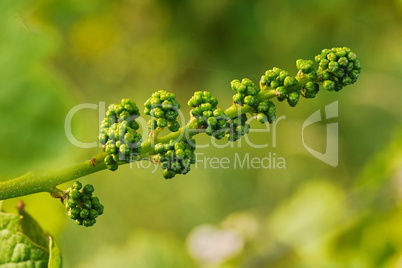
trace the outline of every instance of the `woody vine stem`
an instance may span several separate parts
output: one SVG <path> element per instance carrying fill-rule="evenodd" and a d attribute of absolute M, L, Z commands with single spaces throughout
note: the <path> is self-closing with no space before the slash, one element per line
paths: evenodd
<path fill-rule="evenodd" d="M 191 118 L 186 125 L 181 127 L 177 120 L 180 105 L 173 94 L 163 90 L 154 93 L 145 103 L 144 114 L 149 115 L 148 127 L 151 132 L 145 141 L 138 131 L 140 125 L 135 121 L 140 115 L 139 110 L 135 103 L 128 99 L 123 99 L 120 104 L 111 104 L 100 127 L 99 141 L 103 146 L 98 154 L 91 159 L 79 164 L 57 170 L 29 173 L 0 183 L 0 200 L 42 192 L 49 192 L 53 196 L 61 199 L 66 206 L 69 216 L 80 225 L 91 226 L 96 222 L 95 218 L 103 213 L 103 208 L 96 196 L 92 196 L 93 189 L 92 185 L 83 186 L 76 181 L 72 187 L 64 191 L 55 188 L 61 184 L 106 169 L 114 171 L 120 166 L 135 161 L 149 160 L 161 165 L 164 178 L 169 179 L 178 174 L 187 174 L 190 170 L 191 164 L 195 163 L 196 142 L 193 138 L 196 134 L 204 133 L 216 139 L 226 138 L 233 142 L 249 132 L 248 114 L 262 123 L 271 123 L 275 121 L 276 106 L 271 100 L 275 98 L 279 101 L 287 101 L 290 106 L 295 107 L 301 97 L 314 98 L 321 87 L 330 91 L 337 91 L 357 81 L 361 68 L 360 63 L 355 53 L 345 46 L 324 50 L 312 60 L 296 60 L 296 66 L 298 70 L 296 76 L 292 76 L 286 71 L 275 67 L 265 72 L 257 85 L 247 78 L 231 81 L 231 88 L 235 92 L 232 105 L 225 110 L 218 108 L 218 101 L 209 91 L 196 91 L 187 104 L 192 108 L 190 114 Z M 168 128 L 172 132 L 160 137 L 161 131 Z"/>

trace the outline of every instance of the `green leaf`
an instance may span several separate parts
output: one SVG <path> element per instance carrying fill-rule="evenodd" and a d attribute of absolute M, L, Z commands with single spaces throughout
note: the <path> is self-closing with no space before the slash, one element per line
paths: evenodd
<path fill-rule="evenodd" d="M 60 251 L 54 240 L 47 232 L 43 230 L 35 220 L 24 210 L 23 205 L 19 205 L 19 214 L 11 214 L 0 212 L 0 267 L 8 268 L 21 267 L 28 268 L 32 267 L 39 268 L 45 267 L 54 268 L 61 267 L 61 262 Z"/>

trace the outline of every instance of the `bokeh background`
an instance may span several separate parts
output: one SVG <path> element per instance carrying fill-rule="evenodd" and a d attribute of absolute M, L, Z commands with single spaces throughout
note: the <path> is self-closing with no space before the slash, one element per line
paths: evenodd
<path fill-rule="evenodd" d="M 277 124 L 276 131 L 250 134 L 250 140 L 269 147 L 257 149 L 242 141 L 223 149 L 211 147 L 198 150 L 202 157 L 227 157 L 234 160 L 235 155 L 262 158 L 273 154 L 286 160 L 286 168 L 217 168 L 198 166 L 187 175 L 164 181 L 160 170 L 126 165 L 115 172 L 103 171 L 83 178 L 82 183 L 92 183 L 105 207 L 105 213 L 93 228 L 79 227 L 66 217 L 63 206 L 47 194 L 38 194 L 23 198 L 27 209 L 57 240 L 63 253 L 64 267 L 393 267 L 402 267 L 402 90 L 402 0 L 252 1 L 105 0 L 101 1 L 2 0 L 0 4 L 0 168 L 2 181 L 34 169 L 59 168 L 87 160 L 97 153 L 98 148 L 88 149 L 77 148 L 67 140 L 64 130 L 64 120 L 69 110 L 80 103 L 107 104 L 118 102 L 124 96 L 132 99 L 143 109 L 143 103 L 154 91 L 163 89 L 176 93 L 186 116 L 189 110 L 185 104 L 195 90 L 209 90 L 217 97 L 223 109 L 231 104 L 230 80 L 247 77 L 257 82 L 264 71 L 276 66 L 295 73 L 295 59 L 311 59 L 324 48 L 347 46 L 357 53 L 364 69 L 357 83 L 338 92 L 320 92 L 316 99 L 302 99 L 295 109 L 284 103 L 277 103 L 277 116 L 287 116 Z M 313 113 L 338 100 L 339 118 L 339 166 L 332 167 L 311 156 L 303 146 L 301 135 L 303 122 Z M 73 133 L 78 140 L 85 142 L 97 141 L 99 110 L 84 109 L 73 117 Z M 326 122 L 318 122 L 305 131 L 305 141 L 317 151 L 325 152 Z M 17 199 L 6 201 L 5 210 L 14 212 Z M 208 143 L 208 137 L 198 137 L 199 143 Z"/>

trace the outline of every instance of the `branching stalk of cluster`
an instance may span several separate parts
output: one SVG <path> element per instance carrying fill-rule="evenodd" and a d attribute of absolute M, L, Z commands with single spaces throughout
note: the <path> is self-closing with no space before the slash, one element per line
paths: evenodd
<path fill-rule="evenodd" d="M 110 105 L 100 127 L 99 141 L 103 146 L 97 156 L 81 164 L 60 170 L 41 173 L 29 173 L 21 177 L 0 183 L 0 200 L 40 192 L 49 192 L 54 196 L 62 199 L 68 211 L 68 215 L 80 225 L 91 226 L 96 222 L 95 218 L 103 213 L 103 207 L 97 198 L 91 197 L 93 186 L 87 186 L 82 189 L 77 181 L 70 190 L 62 191 L 55 187 L 60 184 L 105 169 L 115 171 L 121 165 L 135 161 L 147 160 L 159 164 L 163 170 L 163 176 L 168 180 L 179 174 L 187 174 L 195 162 L 196 141 L 193 137 L 198 134 L 204 133 L 218 140 L 223 139 L 234 142 L 249 132 L 251 126 L 247 123 L 250 115 L 262 123 L 271 123 L 275 122 L 276 106 L 273 100 L 285 101 L 294 108 L 302 98 L 314 98 L 321 88 L 330 91 L 337 91 L 357 81 L 361 70 L 360 63 L 355 53 L 345 46 L 324 50 L 312 60 L 296 60 L 298 72 L 294 77 L 286 71 L 276 67 L 265 72 L 257 85 L 248 78 L 231 81 L 231 87 L 234 92 L 233 104 L 226 109 L 218 108 L 219 101 L 208 91 L 196 91 L 188 102 L 188 106 L 191 107 L 189 123 L 181 127 L 177 119 L 181 106 L 176 99 L 175 94 L 162 90 L 156 92 L 145 102 L 144 114 L 150 116 L 148 123 L 149 136 L 145 139 L 138 130 L 140 126 L 136 120 L 140 115 L 140 110 L 134 102 L 125 98 L 118 104 Z M 159 136 L 165 128 L 171 132 L 163 136 Z M 93 205 L 88 205 L 88 201 Z"/>

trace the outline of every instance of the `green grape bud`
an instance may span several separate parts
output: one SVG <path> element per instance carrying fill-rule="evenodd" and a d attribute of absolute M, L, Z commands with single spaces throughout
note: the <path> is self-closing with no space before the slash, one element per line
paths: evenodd
<path fill-rule="evenodd" d="M 275 70 L 267 70 L 265 73 L 265 77 L 267 78 L 268 82 L 270 82 L 274 80 L 277 76 L 275 72 L 273 71 Z"/>
<path fill-rule="evenodd" d="M 163 175 L 165 179 L 169 179 L 173 178 L 176 174 L 176 173 L 170 170 L 166 169 L 163 171 Z"/>
<path fill-rule="evenodd" d="M 116 151 L 116 145 L 114 143 L 110 142 L 111 143 L 107 142 L 109 143 L 107 144 L 105 149 L 106 153 L 110 154 L 114 154 Z"/>
<path fill-rule="evenodd" d="M 128 155 L 130 151 L 130 149 L 128 145 L 127 144 L 123 144 L 121 145 L 120 145 L 119 149 L 120 153 L 122 153 L 124 155 Z"/>
<path fill-rule="evenodd" d="M 167 120 L 163 118 L 159 118 L 158 120 L 157 118 L 157 123 L 158 127 L 161 127 L 162 128 L 167 126 L 168 122 Z"/>
<path fill-rule="evenodd" d="M 79 218 L 80 216 L 81 210 L 77 207 L 75 207 L 73 208 L 68 211 L 68 215 L 71 219 L 75 220 Z"/>
<path fill-rule="evenodd" d="M 244 99 L 244 103 L 252 107 L 254 107 L 258 106 L 259 102 L 258 101 L 255 97 L 251 96 L 246 96 Z"/>
<path fill-rule="evenodd" d="M 211 103 L 202 103 L 200 106 L 201 110 L 204 111 L 208 111 L 212 110 L 212 106 Z"/>
<path fill-rule="evenodd" d="M 257 108 L 257 111 L 260 112 L 266 112 L 268 110 L 268 106 L 269 106 L 267 102 L 260 102 Z"/>
<path fill-rule="evenodd" d="M 216 117 L 209 117 L 207 121 L 208 123 L 208 125 L 215 126 L 217 125 L 217 121 Z"/>
<path fill-rule="evenodd" d="M 157 107 L 153 109 L 152 108 L 150 115 L 155 117 L 158 118 L 163 118 L 165 115 L 165 113 L 162 108 L 158 107 Z"/>
<path fill-rule="evenodd" d="M 297 104 L 299 100 L 300 96 L 300 95 L 299 91 L 295 91 L 290 93 L 289 93 L 287 97 L 288 104 L 292 107 L 295 107 Z"/>
<path fill-rule="evenodd" d="M 262 113 L 258 113 L 257 118 L 257 119 L 260 123 L 264 123 L 268 121 L 268 118 L 266 114 Z"/>
<path fill-rule="evenodd" d="M 276 90 L 278 97 L 279 98 L 284 98 L 286 96 L 287 92 L 287 91 L 285 87 L 278 87 Z"/>
<path fill-rule="evenodd" d="M 272 80 L 274 81 L 271 81 L 270 86 L 272 89 L 275 89 L 280 86 L 280 82 L 276 80 Z"/>
<path fill-rule="evenodd" d="M 291 76 L 287 76 L 284 80 L 284 86 L 287 87 L 291 87 L 297 85 L 298 82 L 297 79 Z"/>
<path fill-rule="evenodd" d="M 242 94 L 240 93 L 238 93 L 233 96 L 233 100 L 236 104 L 237 103 L 241 105 L 245 96 Z"/>
<path fill-rule="evenodd" d="M 69 194 L 70 198 L 72 198 L 74 200 L 78 200 L 81 196 L 81 194 L 78 189 L 73 189 Z"/>
<path fill-rule="evenodd" d="M 301 70 L 302 72 L 306 74 L 312 72 L 314 69 L 314 62 L 310 60 L 304 60 L 300 59 L 296 61 L 296 65 L 297 69 Z"/>
<path fill-rule="evenodd" d="M 327 69 L 330 61 L 329 61 L 325 59 L 321 60 L 319 63 L 319 67 L 323 69 Z"/>
<path fill-rule="evenodd" d="M 213 116 L 213 112 L 211 111 L 204 111 L 203 114 L 204 117 L 207 118 L 212 117 Z"/>
<path fill-rule="evenodd" d="M 88 194 L 92 194 L 94 191 L 94 187 L 90 184 L 86 184 L 88 185 L 85 185 L 83 189 L 83 193 Z"/>
<path fill-rule="evenodd" d="M 161 105 L 161 107 L 165 110 L 169 110 L 173 108 L 174 107 L 172 103 L 173 102 L 171 102 L 167 100 L 165 100 Z"/>
<path fill-rule="evenodd" d="M 327 58 L 328 60 L 333 61 L 337 61 L 338 59 L 338 58 L 334 52 L 330 52 L 329 54 L 328 52 Z"/>
<path fill-rule="evenodd" d="M 86 219 L 82 221 L 82 225 L 86 227 L 88 227 L 93 226 L 96 222 L 96 220 L 94 219 Z"/>
<path fill-rule="evenodd" d="M 89 214 L 89 210 L 87 209 L 82 209 L 80 213 L 80 217 L 83 219 L 88 218 Z"/>
<path fill-rule="evenodd" d="M 75 208 L 73 207 L 77 206 L 78 202 L 78 199 L 75 199 L 69 198 L 66 203 L 66 205 L 65 203 L 66 208 Z"/>
<path fill-rule="evenodd" d="M 347 59 L 350 61 L 355 61 L 357 59 L 357 55 L 353 52 L 349 52 L 348 54 L 347 52 Z"/>
<path fill-rule="evenodd" d="M 251 84 L 249 83 L 247 87 L 246 94 L 249 95 L 255 95 L 259 93 L 260 89 L 250 81 L 251 83 Z"/>
<path fill-rule="evenodd" d="M 301 91 L 303 97 L 308 98 L 314 98 L 318 92 L 319 90 L 319 85 L 317 83 L 310 81 L 308 82 L 307 82 Z"/>
<path fill-rule="evenodd" d="M 349 62 L 347 58 L 346 57 L 342 57 L 340 58 L 339 58 L 338 62 L 339 66 L 343 67 L 347 67 Z"/>
<path fill-rule="evenodd" d="M 202 113 L 202 111 L 200 107 L 196 107 L 191 110 L 191 114 L 195 117 L 200 116 Z"/>
<path fill-rule="evenodd" d="M 168 128 L 170 131 L 175 132 L 179 130 L 180 128 L 180 124 L 176 121 L 172 121 L 174 122 L 169 122 L 168 124 Z"/>
<path fill-rule="evenodd" d="M 183 159 L 185 156 L 184 150 L 183 149 L 180 149 L 176 150 L 176 157 L 179 159 Z"/>
<path fill-rule="evenodd" d="M 101 133 L 100 135 L 99 133 L 98 139 L 100 143 L 104 145 L 108 141 L 108 137 L 105 133 Z"/>
<path fill-rule="evenodd" d="M 78 190 L 80 190 L 82 188 L 82 184 L 78 181 L 76 181 L 72 184 L 72 188 Z"/>
<path fill-rule="evenodd" d="M 218 108 L 219 109 L 215 109 L 213 112 L 213 115 L 216 117 L 220 117 L 225 115 L 222 109 Z"/>
<path fill-rule="evenodd" d="M 99 198 L 95 196 L 93 196 L 91 197 L 92 207 L 96 209 L 99 207 L 100 203 Z"/>
<path fill-rule="evenodd" d="M 98 211 L 94 209 L 91 209 L 89 212 L 89 217 L 90 219 L 94 219 L 98 217 L 99 215 Z"/>
<path fill-rule="evenodd" d="M 323 88 L 329 91 L 331 91 L 335 90 L 335 82 L 331 80 L 325 80 L 323 83 Z"/>
<path fill-rule="evenodd" d="M 335 61 L 331 61 L 328 66 L 330 72 L 335 72 L 339 70 L 339 64 Z"/>

